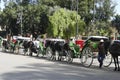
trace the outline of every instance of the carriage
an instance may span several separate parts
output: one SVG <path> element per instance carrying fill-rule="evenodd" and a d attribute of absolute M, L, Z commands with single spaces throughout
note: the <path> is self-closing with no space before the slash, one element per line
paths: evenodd
<path fill-rule="evenodd" d="M 72 59 L 79 58 L 80 60 L 82 65 L 87 66 L 85 67 L 90 67 L 92 65 L 93 61 L 93 60 L 97 58 L 98 51 L 98 47 L 97 49 L 100 40 L 102 39 L 106 42 L 110 40 L 109 39 L 108 37 L 100 36 L 92 36 L 88 37 L 88 39 L 84 41 L 82 40 L 77 40 L 77 43 L 76 44 L 72 43 L 73 44 L 70 43 L 69 45 L 70 49 L 68 54 L 66 56 L 66 60 L 69 64 L 70 63 L 74 60 Z M 112 58 L 110 54 L 109 55 L 109 51 L 106 55 L 104 62 L 104 66 L 106 67 L 110 65 L 112 61 Z"/>
<path fill-rule="evenodd" d="M 93 61 L 93 60 L 97 58 L 98 49 L 97 48 L 98 45 L 100 40 L 103 39 L 105 42 L 109 40 L 109 38 L 108 37 L 100 36 L 89 36 L 87 40 L 79 42 L 78 41 L 76 42 L 81 44 L 75 44 L 75 43 L 70 44 L 70 42 L 68 43 L 64 42 L 66 41 L 62 39 L 46 39 L 45 49 L 42 49 L 45 51 L 43 51 L 46 56 L 47 59 L 52 60 L 65 60 L 69 63 L 72 63 L 73 59 L 77 58 L 80 59 L 82 65 L 87 66 L 85 67 L 90 67 L 92 65 Z M 112 58 L 110 54 L 109 53 L 107 54 L 106 55 L 104 62 L 104 66 L 109 66 L 111 64 Z M 80 45 L 81 45 L 83 46 L 81 47 Z M 42 51 L 41 52 L 42 54 Z"/>
<path fill-rule="evenodd" d="M 2 51 L 5 51 L 14 53 L 18 53 L 18 41 L 14 40 L 11 40 L 3 39 L 2 44 Z"/>
<path fill-rule="evenodd" d="M 106 45 L 109 40 L 109 38 L 104 36 L 92 36 L 88 37 L 88 38 L 84 43 L 83 49 L 82 49 L 80 57 L 81 61 L 81 63 L 85 66 L 90 67 L 92 64 L 94 59 L 96 59 L 98 54 L 98 47 L 97 49 L 100 40 L 103 39 L 104 41 L 104 45 L 107 47 L 109 47 L 109 45 Z M 107 49 L 109 48 L 106 48 L 107 53 L 106 54 L 104 61 L 104 66 L 107 67 L 112 63 L 112 57 Z"/>

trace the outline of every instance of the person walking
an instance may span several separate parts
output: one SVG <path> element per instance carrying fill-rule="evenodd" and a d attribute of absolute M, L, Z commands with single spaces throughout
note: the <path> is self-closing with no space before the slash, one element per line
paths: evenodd
<path fill-rule="evenodd" d="M 99 68 L 101 68 L 103 64 L 103 61 L 105 57 L 105 55 L 106 51 L 105 53 L 104 41 L 105 40 L 101 39 L 99 44 L 98 47 L 98 56 Z"/>

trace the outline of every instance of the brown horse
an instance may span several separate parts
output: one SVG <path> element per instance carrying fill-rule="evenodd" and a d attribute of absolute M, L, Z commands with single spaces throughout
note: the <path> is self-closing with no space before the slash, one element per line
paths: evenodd
<path fill-rule="evenodd" d="M 115 68 L 114 70 L 116 71 L 120 71 L 119 65 L 119 61 L 118 56 L 120 56 L 120 40 L 117 40 L 113 41 L 110 45 L 109 49 L 110 53 L 112 56 L 114 60 Z"/>

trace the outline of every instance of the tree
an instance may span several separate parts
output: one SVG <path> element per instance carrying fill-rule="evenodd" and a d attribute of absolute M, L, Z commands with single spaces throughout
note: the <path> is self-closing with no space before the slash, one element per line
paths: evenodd
<path fill-rule="evenodd" d="M 64 17 L 67 17 L 66 19 L 64 18 L 63 17 L 63 22 L 64 22 L 63 26 L 65 26 L 67 25 L 68 27 L 74 23 L 77 23 L 73 21 L 76 19 L 72 19 L 68 20 L 69 19 L 68 17 L 71 17 L 68 13 L 72 13 L 72 16 L 74 13 L 70 12 L 70 10 L 74 12 L 75 10 L 76 11 L 77 5 L 76 1 L 78 1 L 78 13 L 80 16 L 80 20 L 83 19 L 86 25 L 85 30 L 86 28 L 86 34 L 92 31 L 96 31 L 96 33 L 102 32 L 103 31 L 98 31 L 99 27 L 99 25 L 104 23 L 110 24 L 110 18 L 113 16 L 114 12 L 114 4 L 112 4 L 111 0 L 35 0 L 38 2 L 34 3 L 30 3 L 29 0 L 23 0 L 20 2 L 21 0 L 17 0 L 17 3 L 12 2 L 12 4 L 10 3 L 9 5 L 8 2 L 5 8 L 1 14 L 1 19 L 0 21 L 1 25 L 6 25 L 9 30 L 7 30 L 12 32 L 12 30 L 15 31 L 14 28 L 16 29 L 20 29 L 19 17 L 19 13 L 23 13 L 22 16 L 22 28 L 24 33 L 30 32 L 32 33 L 35 31 L 39 32 L 42 34 L 47 33 L 49 25 L 52 25 L 49 16 L 53 16 L 54 13 L 55 15 L 56 10 L 60 9 L 58 8 L 63 8 L 68 9 L 64 12 L 62 12 L 69 15 Z M 61 35 L 65 34 L 65 31 L 59 34 Z M 109 26 L 107 24 L 105 29 L 109 28 Z M 75 28 L 77 24 L 75 24 L 74 26 Z M 70 21 L 70 20 L 74 22 L 73 23 L 71 22 Z M 68 31 L 69 28 L 65 30 Z M 58 19 L 60 18 L 62 17 L 58 17 Z M 103 29 L 105 28 L 101 27 L 99 28 L 103 28 Z M 74 34 L 75 36 L 75 32 L 73 32 Z M 60 14 L 59 14 L 60 16 L 62 15 Z M 77 30 L 80 31 L 82 30 Z M 102 26 L 104 25 L 100 25 Z M 18 30 L 17 32 L 19 32 Z M 5 1 L 6 3 L 6 0 Z M 75 15 L 74 16 L 75 18 Z M 50 21 L 50 24 L 49 23 Z"/>
<path fill-rule="evenodd" d="M 57 4 L 55 4 L 55 0 L 38 0 L 38 4 L 46 5 L 49 6 L 53 7 Z"/>
<path fill-rule="evenodd" d="M 112 26 L 116 28 L 117 29 L 119 34 L 120 34 L 120 15 L 116 15 L 112 21 Z"/>
<path fill-rule="evenodd" d="M 93 31 L 91 32 L 93 33 L 89 34 L 90 36 L 92 34 L 93 35 L 97 34 L 98 35 L 103 35 L 103 32 L 105 32 L 104 35 L 108 34 L 109 35 L 108 33 L 110 32 L 108 31 L 110 28 L 111 27 L 110 22 L 111 17 L 115 16 L 114 15 L 114 10 L 115 6 L 112 2 L 111 0 L 94 0 L 94 7 L 93 12 L 94 10 L 93 15 L 93 19 L 91 23 L 91 25 L 90 23 L 88 27 L 86 27 L 87 33 L 90 31 Z M 102 31 L 102 34 L 101 33 Z"/>
<path fill-rule="evenodd" d="M 81 19 L 82 19 L 87 23 L 85 24 L 89 24 L 93 18 L 92 19 L 93 15 L 93 12 L 92 14 L 94 5 L 94 0 L 78 0 L 78 3 L 77 0 L 54 0 L 57 6 L 60 6 L 62 8 L 66 8 L 70 10 L 77 11 L 77 3 L 78 5 L 78 13 L 81 17 Z"/>
<path fill-rule="evenodd" d="M 65 9 L 62 8 L 60 9 L 56 11 L 55 11 L 53 15 L 49 17 L 50 24 L 47 30 L 48 34 L 48 36 L 57 37 L 61 37 L 68 38 L 72 36 L 73 36 L 77 35 L 75 34 L 76 30 L 76 25 L 78 21 L 78 28 L 79 26 L 78 30 L 81 32 L 83 32 L 84 26 L 85 25 L 84 21 L 82 21 L 80 17 L 75 11 L 71 11 L 64 8 Z"/>
<path fill-rule="evenodd" d="M 72 0 L 54 0 L 54 1 L 56 5 L 61 7 L 62 8 L 66 8 L 70 10 L 71 10 L 72 2 Z"/>
<path fill-rule="evenodd" d="M 42 34 L 46 33 L 46 28 L 48 27 L 48 23 L 49 21 L 48 20 L 49 12 L 48 12 L 50 7 L 54 5 L 54 2 L 51 2 L 54 0 L 37 0 L 39 1 L 35 4 L 29 4 L 25 6 L 24 7 L 23 14 L 24 12 L 23 17 L 24 20 L 23 21 L 24 28 L 23 28 L 25 33 L 28 32 L 34 33 L 34 31 L 35 31 Z M 29 23 L 31 24 L 28 24 Z"/>
<path fill-rule="evenodd" d="M 10 2 L 5 8 L 2 13 L 1 16 L 2 14 L 2 20 L 1 24 L 3 27 L 6 26 L 7 33 L 14 34 L 18 32 L 18 29 L 16 25 L 17 17 L 17 15 L 16 12 L 17 14 L 16 10 L 17 8 L 15 7 L 17 7 L 15 3 L 14 2 Z M 16 31 L 16 32 L 15 33 L 15 31 Z"/>
<path fill-rule="evenodd" d="M 106 21 L 109 21 L 112 16 L 113 18 L 114 12 L 115 14 L 114 10 L 115 6 L 112 2 L 111 0 L 97 0 L 96 3 L 96 10 L 95 8 L 96 13 L 95 16 L 96 20 L 108 22 Z"/>

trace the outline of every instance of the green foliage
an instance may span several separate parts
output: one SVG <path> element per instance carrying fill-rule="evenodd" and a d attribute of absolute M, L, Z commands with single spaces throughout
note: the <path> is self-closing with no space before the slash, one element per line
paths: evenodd
<path fill-rule="evenodd" d="M 95 12 L 96 10 L 96 12 L 95 16 L 96 14 L 95 18 L 96 16 L 96 20 L 103 21 L 107 22 L 109 19 L 110 21 L 110 19 L 114 14 L 114 10 L 115 6 L 112 2 L 111 0 L 99 0 L 95 3 L 98 4 L 99 6 L 96 5 Z"/>
<path fill-rule="evenodd" d="M 8 3 L 10 4 L 6 6 L 6 7 L 1 14 L 2 18 L 1 17 L 1 22 L 0 22 L 2 26 L 3 29 L 5 25 L 6 27 L 7 33 L 11 33 L 16 31 L 15 30 L 18 32 L 14 27 L 16 26 L 17 14 L 16 15 L 17 11 L 16 8 L 17 10 L 17 5 L 15 3 L 11 2 L 12 3 Z M 14 29 L 14 30 L 13 31 L 13 29 Z"/>
<path fill-rule="evenodd" d="M 57 6 L 60 6 L 62 8 L 66 8 L 70 10 L 71 8 L 72 3 L 71 0 L 54 0 Z"/>
<path fill-rule="evenodd" d="M 38 4 L 40 4 L 50 6 L 54 7 L 55 5 L 55 1 L 53 0 L 38 0 Z"/>
<path fill-rule="evenodd" d="M 105 36 L 110 35 L 110 31 L 111 33 L 110 29 L 111 25 L 110 22 L 111 16 L 112 18 L 114 14 L 114 10 L 115 6 L 112 2 L 111 0 L 95 0 L 94 5 L 94 9 L 91 11 L 94 11 L 94 13 L 88 13 L 85 17 L 85 21 L 88 26 L 86 28 L 87 32 L 86 30 L 86 33 L 91 32 L 87 35 L 107 35 Z M 92 18 L 93 15 L 93 20 Z M 92 21 L 94 22 L 91 22 Z"/>
<path fill-rule="evenodd" d="M 109 26 L 110 28 L 109 22 L 107 25 L 106 22 L 97 22 L 96 25 L 98 33 L 98 35 L 104 36 L 108 36 L 110 32 Z"/>
<path fill-rule="evenodd" d="M 48 36 L 59 37 L 70 38 L 68 37 L 75 36 L 76 28 L 76 22 L 78 22 L 79 29 L 82 33 L 83 29 L 83 28 L 85 24 L 84 23 L 80 18 L 80 17 L 76 12 L 61 8 L 62 9 L 60 9 L 56 11 L 55 11 L 53 15 L 49 17 L 50 25 L 47 30 L 48 34 Z"/>
<path fill-rule="evenodd" d="M 29 0 L 22 0 L 22 5 L 26 6 L 27 5 L 29 4 Z"/>
<path fill-rule="evenodd" d="M 5 8 L 0 14 L 0 24 L 4 29 L 6 25 L 8 33 L 20 33 L 20 24 L 21 26 L 20 17 L 22 12 L 22 22 L 23 28 L 22 26 L 23 32 L 24 33 L 30 32 L 32 33 L 35 31 L 41 33 L 41 34 L 48 33 L 49 36 L 59 37 L 58 36 L 67 38 L 65 37 L 75 36 L 76 34 L 76 26 L 78 25 L 78 34 L 82 34 L 85 33 L 85 35 L 89 34 L 98 35 L 96 34 L 104 35 L 109 34 L 110 31 L 108 31 L 110 26 L 110 19 L 114 14 L 114 9 L 115 7 L 111 0 L 78 0 L 78 14 L 77 14 L 76 10 L 77 7 L 76 2 L 77 0 L 37 0 L 38 2 L 34 4 L 29 2 L 29 0 L 22 0 L 22 2 L 19 1 L 21 0 L 17 0 L 17 4 L 13 1 L 9 3 L 4 0 L 6 4 Z M 117 28 L 119 31 L 119 23 L 114 21 L 113 21 L 115 25 L 117 25 L 116 29 Z M 92 24 L 93 20 L 95 21 L 94 24 Z M 17 29 L 18 29 L 17 32 L 13 32 Z M 60 9 L 60 8 L 64 8 L 65 9 Z M 85 25 L 86 23 L 86 27 L 84 27 Z M 77 20 L 75 19 L 78 18 Z M 78 24 L 77 23 L 78 20 Z M 20 23 L 17 23 L 18 22 Z M 102 26 L 104 27 L 101 27 Z"/>
<path fill-rule="evenodd" d="M 112 21 L 112 24 L 118 31 L 120 35 L 120 15 L 116 15 Z"/>

